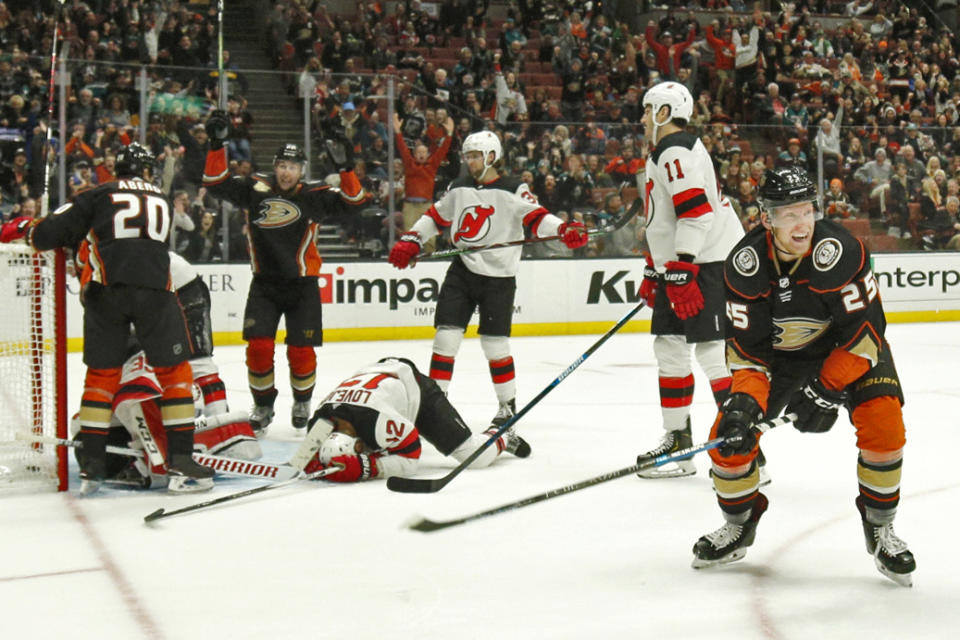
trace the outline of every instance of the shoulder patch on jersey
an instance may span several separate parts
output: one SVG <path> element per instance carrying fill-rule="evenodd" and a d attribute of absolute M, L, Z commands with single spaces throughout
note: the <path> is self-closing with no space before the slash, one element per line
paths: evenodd
<path fill-rule="evenodd" d="M 813 265 L 819 272 L 827 271 L 833 268 L 840 260 L 843 254 L 843 247 L 839 240 L 835 238 L 824 238 L 817 243 L 812 252 L 812 257 Z"/>
<path fill-rule="evenodd" d="M 266 182 L 257 178 L 255 181 L 254 188 L 255 191 L 264 193 L 268 193 L 272 192 L 271 186 Z"/>
<path fill-rule="evenodd" d="M 734 268 L 739 274 L 745 277 L 750 277 L 756 274 L 759 268 L 759 259 L 756 250 L 751 246 L 747 246 L 742 248 L 734 254 L 732 260 Z"/>

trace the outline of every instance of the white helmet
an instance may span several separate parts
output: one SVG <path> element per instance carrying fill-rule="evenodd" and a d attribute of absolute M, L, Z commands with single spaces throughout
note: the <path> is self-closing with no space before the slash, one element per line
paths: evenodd
<path fill-rule="evenodd" d="M 461 152 L 464 156 L 467 152 L 474 151 L 478 151 L 482 154 L 485 167 L 493 166 L 503 155 L 501 142 L 497 135 L 490 131 L 481 131 L 470 134 L 463 142 Z M 493 161 L 489 161 L 489 153 L 494 152 L 494 157 Z"/>
<path fill-rule="evenodd" d="M 321 445 L 318 455 L 320 462 L 325 465 L 329 463 L 335 457 L 346 455 L 356 455 L 356 444 L 359 439 L 341 432 L 334 431 Z"/>
<path fill-rule="evenodd" d="M 647 90 L 642 101 L 644 107 L 651 105 L 655 125 L 666 124 L 656 122 L 656 115 L 664 105 L 670 107 L 670 120 L 679 118 L 689 121 L 692 115 L 694 102 L 692 96 L 685 85 L 671 81 L 657 84 Z"/>

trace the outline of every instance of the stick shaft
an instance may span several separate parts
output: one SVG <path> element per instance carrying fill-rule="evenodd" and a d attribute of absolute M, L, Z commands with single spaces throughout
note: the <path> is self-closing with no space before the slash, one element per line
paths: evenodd
<path fill-rule="evenodd" d="M 425 518 L 409 526 L 413 529 L 424 532 L 430 532 L 458 525 L 521 508 L 629 475 L 654 467 L 688 458 L 698 453 L 719 447 L 726 441 L 722 438 L 717 438 L 670 454 L 664 454 L 648 461 L 568 485 L 457 519 L 445 521 L 433 521 Z M 787 414 L 783 416 L 754 425 L 761 433 L 792 422 L 796 419 L 796 414 Z"/>

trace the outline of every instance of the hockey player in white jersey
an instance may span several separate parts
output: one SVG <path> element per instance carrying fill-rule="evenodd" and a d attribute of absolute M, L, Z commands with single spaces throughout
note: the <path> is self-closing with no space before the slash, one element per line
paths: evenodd
<path fill-rule="evenodd" d="M 659 446 L 637 457 L 638 464 L 660 455 L 692 446 L 690 410 L 694 394 L 691 350 L 709 380 L 718 406 L 728 396 L 731 380 L 725 357 L 725 306 L 723 280 L 723 260 L 744 233 L 734 209 L 721 197 L 710 155 L 698 137 L 684 130 L 693 110 L 693 99 L 685 85 L 665 81 L 650 88 L 643 97 L 645 135 L 651 149 L 646 165 L 645 203 L 646 235 L 649 248 L 640 294 L 652 312 L 651 333 L 655 334 L 654 351 L 658 367 L 660 402 L 665 433 Z M 687 476 L 697 471 L 691 459 L 640 472 L 640 477 L 653 478 Z"/>
<path fill-rule="evenodd" d="M 419 253 L 424 242 L 441 232 L 448 232 L 450 241 L 456 248 L 469 248 L 497 243 L 523 240 L 525 228 L 534 237 L 559 236 L 571 250 L 585 245 L 589 239 L 585 227 L 579 222 L 565 222 L 545 209 L 527 185 L 517 178 L 500 176 L 497 171 L 503 154 L 500 140 L 492 131 L 469 134 L 462 146 L 462 155 L 470 175 L 453 180 L 446 193 L 393 245 L 388 262 L 401 269 L 407 268 Z M 429 374 L 446 393 L 452 378 L 455 358 L 472 314 L 479 307 L 479 334 L 500 408 L 491 424 L 500 427 L 517 412 L 515 370 L 508 338 L 511 332 L 516 277 L 523 247 L 517 246 L 461 254 L 453 259 L 440 290 L 434 322 L 436 329 Z"/>
<path fill-rule="evenodd" d="M 336 482 L 355 482 L 369 479 L 412 475 L 416 471 L 421 453 L 421 436 L 441 452 L 462 462 L 484 443 L 494 430 L 482 435 L 472 433 L 435 381 L 421 373 L 412 362 L 403 358 L 388 357 L 364 367 L 342 382 L 321 402 L 310 421 L 308 434 L 291 460 L 292 465 L 309 473 L 334 465 L 342 466 L 342 470 L 324 478 Z M 487 466 L 504 451 L 522 458 L 529 456 L 532 449 L 522 438 L 509 430 L 496 441 L 496 447 L 488 447 L 470 466 L 474 468 Z"/>

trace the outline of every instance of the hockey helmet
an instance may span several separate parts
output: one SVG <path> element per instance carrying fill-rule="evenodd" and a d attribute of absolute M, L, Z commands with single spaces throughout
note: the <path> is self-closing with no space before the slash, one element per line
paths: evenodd
<path fill-rule="evenodd" d="M 290 161 L 301 165 L 305 164 L 307 160 L 306 155 L 299 145 L 288 143 L 280 147 L 274 156 L 273 163 L 275 165 L 281 161 Z"/>
<path fill-rule="evenodd" d="M 809 202 L 814 206 L 814 219 L 818 220 L 823 217 L 816 186 L 804 169 L 795 165 L 765 170 L 758 194 L 758 200 L 762 208 L 768 215 L 771 226 L 778 226 L 775 212 L 777 208 L 798 203 Z"/>
<path fill-rule="evenodd" d="M 462 154 L 465 156 L 467 152 L 477 151 L 482 154 L 484 161 L 484 166 L 488 167 L 492 166 L 501 159 L 503 154 L 502 147 L 500 140 L 496 134 L 490 131 L 481 131 L 470 134 L 464 141 L 462 145 Z M 494 157 L 493 161 L 489 161 L 489 153 L 494 152 Z"/>
<path fill-rule="evenodd" d="M 321 445 L 318 455 L 319 461 L 323 464 L 329 464 L 333 458 L 346 455 L 354 455 L 358 453 L 357 447 L 358 439 L 343 432 L 334 431 Z"/>
<path fill-rule="evenodd" d="M 144 178 L 144 170 L 149 168 L 151 178 L 154 174 L 155 158 L 151 151 L 138 143 L 134 142 L 119 150 L 116 156 L 115 165 L 115 172 L 117 176 L 121 178 L 126 177 Z"/>
<path fill-rule="evenodd" d="M 662 125 L 666 123 L 656 123 L 656 115 L 663 106 L 670 106 L 669 120 L 680 119 L 687 121 L 692 117 L 694 102 L 692 96 L 686 86 L 676 82 L 669 81 L 659 83 L 648 89 L 643 98 L 642 103 L 644 107 L 651 106 L 655 125 Z"/>

